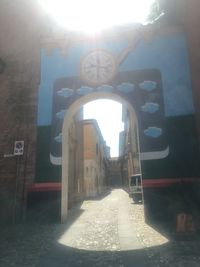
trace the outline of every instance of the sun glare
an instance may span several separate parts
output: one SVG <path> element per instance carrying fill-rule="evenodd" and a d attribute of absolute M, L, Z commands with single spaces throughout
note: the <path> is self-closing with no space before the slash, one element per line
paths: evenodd
<path fill-rule="evenodd" d="M 102 100 L 97 100 L 90 102 L 85 105 L 84 106 L 84 119 L 96 119 L 100 128 L 102 134 L 104 139 L 105 139 L 106 143 L 111 149 L 111 157 L 117 157 L 119 154 L 119 133 L 124 130 L 124 124 L 122 121 L 122 105 L 119 103 L 115 101 L 107 99 L 100 99 Z"/>
<path fill-rule="evenodd" d="M 144 23 L 148 14 L 150 6 L 155 1 L 153 0 L 90 0 L 38 0 L 43 7 L 47 12 L 50 15 L 55 19 L 58 24 L 69 29 L 73 31 L 82 31 L 92 33 L 117 25 L 125 24 L 135 22 Z"/>

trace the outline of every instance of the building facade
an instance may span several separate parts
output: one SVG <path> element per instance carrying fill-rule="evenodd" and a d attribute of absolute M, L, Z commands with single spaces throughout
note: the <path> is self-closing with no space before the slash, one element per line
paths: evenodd
<path fill-rule="evenodd" d="M 119 157 L 111 157 L 109 161 L 109 185 L 112 187 L 120 187 L 120 189 L 123 185 L 123 179 L 121 171 L 121 162 Z"/>
<path fill-rule="evenodd" d="M 132 120 L 132 116 L 131 118 L 130 113 L 125 107 L 123 107 L 122 112 L 122 120 L 124 123 L 124 129 L 125 130 L 120 133 L 119 144 L 119 154 L 120 166 L 123 184 L 124 186 L 128 186 L 128 182 L 131 175 L 139 173 L 141 173 L 140 163 L 139 152 L 139 142 L 137 129 L 137 125 L 136 121 Z"/>
<path fill-rule="evenodd" d="M 84 188 L 86 197 L 93 197 L 97 196 L 103 192 L 106 188 L 108 176 L 108 165 L 107 148 L 104 140 L 96 120 L 92 119 L 88 120 L 83 120 L 83 128 L 84 136 L 83 134 L 84 144 Z"/>
<path fill-rule="evenodd" d="M 65 108 L 61 107 L 62 102 L 66 108 L 69 104 L 67 94 L 71 94 L 70 102 L 74 100 L 72 92 L 82 97 L 84 89 L 91 90 L 84 81 L 84 85 L 77 72 L 79 61 L 89 52 L 95 49 L 105 49 L 117 56 L 126 47 L 131 47 L 128 40 L 139 32 L 140 42 L 127 56 L 119 67 L 115 81 L 108 84 L 107 91 L 115 87 L 115 91 L 133 104 L 138 113 L 139 127 L 147 127 L 141 131 L 141 152 L 152 152 L 157 145 L 158 137 L 164 137 L 158 146 L 158 151 L 165 151 L 164 157 L 155 160 L 150 154 L 145 154 L 141 162 L 141 166 L 144 184 L 144 202 L 146 206 L 146 211 L 151 211 L 152 204 L 161 203 L 166 206 L 173 206 L 174 185 L 180 183 L 185 185 L 196 203 L 200 204 L 199 191 L 199 182 L 200 172 L 199 168 L 200 128 L 200 78 L 199 74 L 200 66 L 199 52 L 200 42 L 200 21 L 199 16 L 200 4 L 199 0 L 176 0 L 161 1 L 169 4 L 165 8 L 165 16 L 153 24 L 142 27 L 138 30 L 134 27 L 120 32 L 108 33 L 93 44 L 89 45 L 87 38 L 75 34 L 69 36 L 68 32 L 55 25 L 39 6 L 35 0 L 2 0 L 0 4 L 0 36 L 0 54 L 1 62 L 0 85 L 1 96 L 0 103 L 0 157 L 0 205 L 1 221 L 5 223 L 13 221 L 22 216 L 26 208 L 27 193 L 31 190 L 46 190 L 50 188 L 58 189 L 61 185 L 61 165 L 57 164 L 60 160 L 59 147 L 59 133 L 53 137 L 54 130 L 59 128 L 59 112 Z M 152 89 L 152 85 L 147 88 L 139 89 L 139 84 L 150 79 L 159 84 L 158 99 L 153 91 L 144 91 Z M 24 154 L 20 156 L 13 156 L 14 141 L 24 141 Z M 156 117 L 158 106 L 154 105 L 157 100 L 161 101 L 159 121 Z M 73 84 L 71 91 L 63 90 L 66 84 Z M 56 110 L 56 99 L 63 96 L 59 103 L 60 110 Z M 161 218 L 163 214 L 155 209 L 151 212 Z M 144 124 L 148 121 L 152 122 L 153 118 L 157 120 L 151 125 Z M 48 166 L 43 173 L 41 170 L 42 165 Z M 135 90 L 129 84 L 136 84 Z M 151 103 L 146 106 L 143 100 Z M 134 94 L 135 98 L 130 98 L 130 94 Z M 105 87 L 100 89 L 105 93 Z M 166 211 L 169 218 L 171 213 Z M 159 129 L 151 128 L 152 125 Z M 161 131 L 163 124 L 165 129 Z M 146 139 L 151 140 L 149 144 Z"/>

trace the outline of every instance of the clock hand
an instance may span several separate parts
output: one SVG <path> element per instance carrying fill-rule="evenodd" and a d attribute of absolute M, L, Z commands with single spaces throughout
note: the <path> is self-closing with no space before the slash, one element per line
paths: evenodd
<path fill-rule="evenodd" d="M 129 54 L 136 46 L 141 39 L 141 32 L 139 27 L 138 31 L 137 31 L 133 34 L 128 41 L 128 45 L 122 52 L 119 56 L 118 59 L 118 66 L 126 59 Z"/>
<path fill-rule="evenodd" d="M 84 66 L 85 69 L 96 68 L 98 66 L 96 65 L 91 63 L 89 66 Z"/>
<path fill-rule="evenodd" d="M 95 64 L 90 64 L 90 66 L 85 66 L 85 69 L 96 68 L 100 69 L 101 68 L 105 68 L 106 70 L 107 66 L 103 66 Z"/>
<path fill-rule="evenodd" d="M 97 71 L 98 76 L 97 74 L 98 78 L 100 77 L 100 70 L 102 67 L 102 66 L 98 64 L 96 65 Z"/>
<path fill-rule="evenodd" d="M 94 65 L 98 68 L 101 68 L 106 69 L 110 66 L 98 65 Z"/>

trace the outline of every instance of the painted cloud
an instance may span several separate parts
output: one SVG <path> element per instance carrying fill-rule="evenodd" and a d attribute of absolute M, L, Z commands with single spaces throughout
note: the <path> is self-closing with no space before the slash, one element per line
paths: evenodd
<path fill-rule="evenodd" d="M 93 90 L 93 88 L 85 86 L 83 86 L 77 90 L 77 93 L 80 95 L 85 95 L 92 92 Z"/>
<path fill-rule="evenodd" d="M 117 86 L 117 90 L 123 93 L 128 93 L 133 92 L 135 87 L 134 84 L 130 83 L 121 83 L 121 84 Z"/>
<path fill-rule="evenodd" d="M 162 129 L 157 127 L 148 127 L 145 131 L 144 129 L 144 134 L 147 136 L 154 138 L 157 138 L 161 136 L 162 134 Z"/>
<path fill-rule="evenodd" d="M 109 92 L 112 92 L 113 91 L 113 87 L 109 85 L 103 85 L 99 87 L 98 86 L 97 91 Z"/>
<path fill-rule="evenodd" d="M 59 134 L 59 135 L 54 138 L 57 143 L 62 143 L 62 133 Z"/>
<path fill-rule="evenodd" d="M 63 110 L 59 111 L 57 114 L 56 112 L 56 117 L 59 119 L 63 120 L 65 116 L 67 110 Z"/>
<path fill-rule="evenodd" d="M 74 90 L 67 88 L 63 88 L 57 92 L 58 95 L 63 97 L 67 98 L 73 95 L 74 91 Z"/>
<path fill-rule="evenodd" d="M 139 85 L 141 89 L 145 90 L 150 92 L 151 91 L 155 89 L 156 89 L 157 85 L 157 83 L 153 81 L 145 81 L 139 84 Z"/>
<path fill-rule="evenodd" d="M 144 104 L 141 108 L 142 111 L 145 112 L 153 114 L 154 113 L 158 111 L 159 109 L 159 104 L 150 102 L 148 102 Z"/>

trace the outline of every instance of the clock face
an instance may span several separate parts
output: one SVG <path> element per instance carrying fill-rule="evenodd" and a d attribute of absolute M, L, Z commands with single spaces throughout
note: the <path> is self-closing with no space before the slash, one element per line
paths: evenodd
<path fill-rule="evenodd" d="M 91 52 L 82 59 L 81 66 L 81 78 L 90 84 L 94 85 L 98 85 L 109 82 L 112 79 L 116 72 L 116 62 L 114 57 L 109 52 L 102 50 L 96 50 Z"/>

